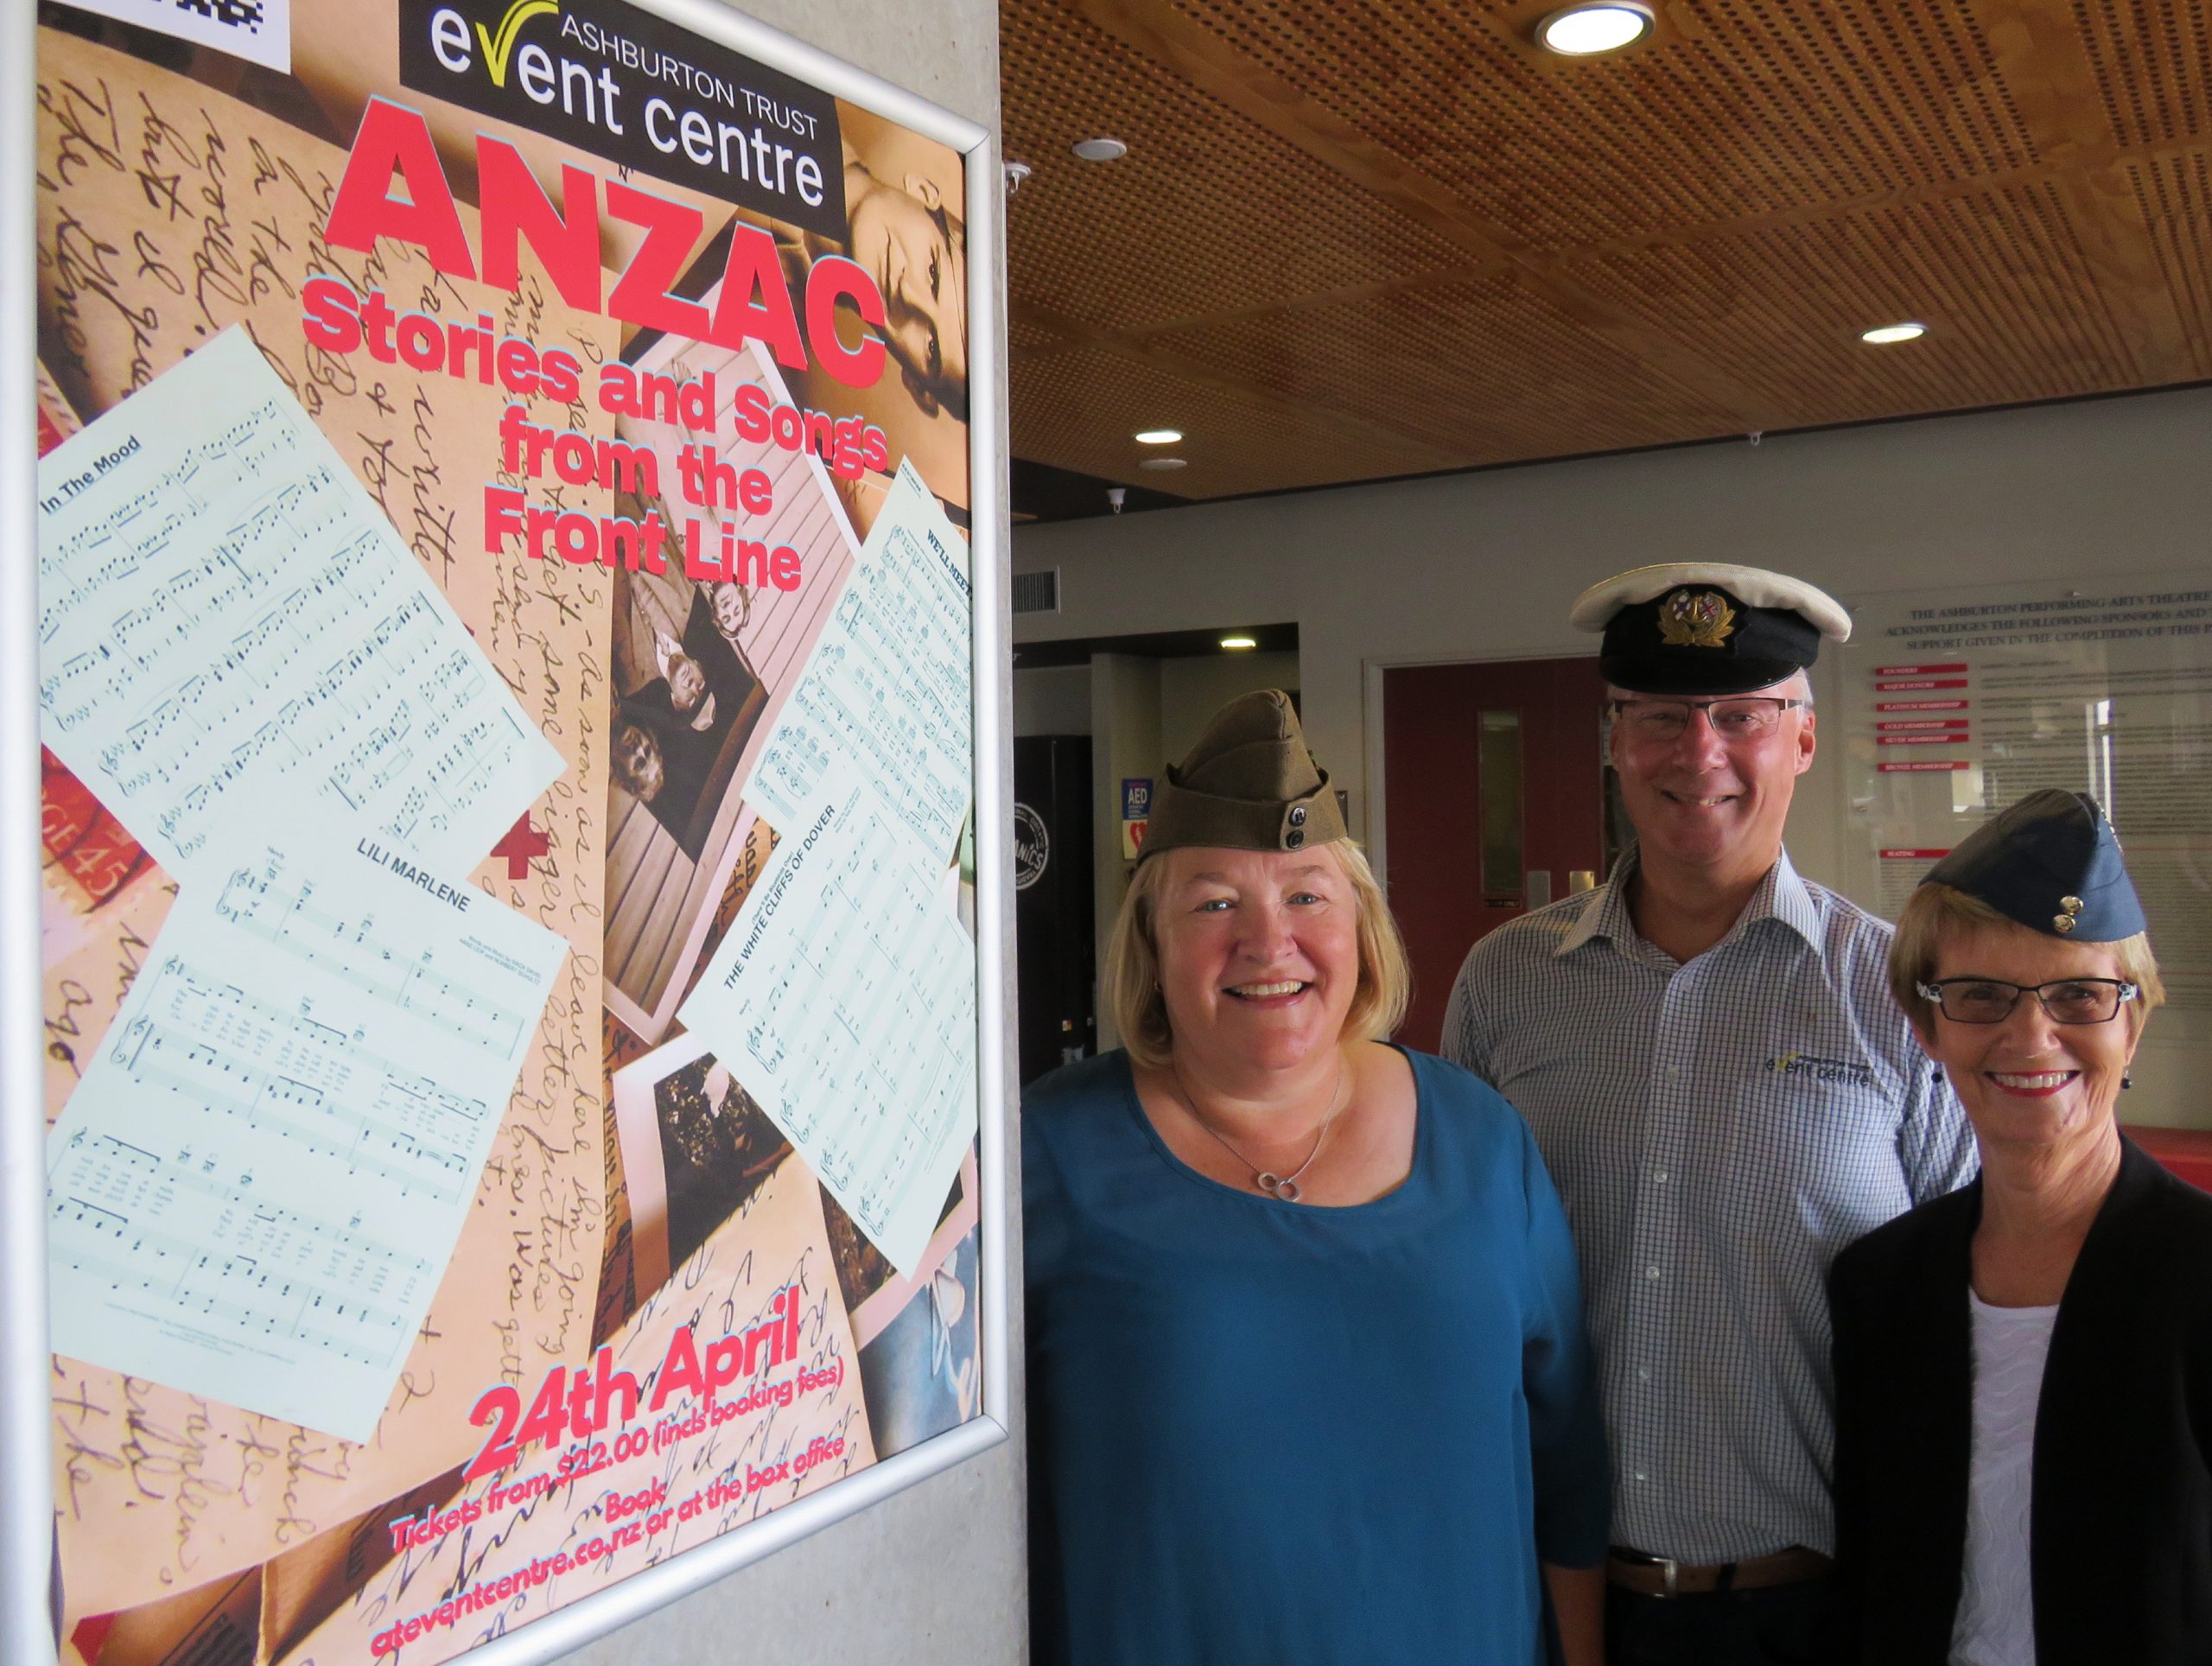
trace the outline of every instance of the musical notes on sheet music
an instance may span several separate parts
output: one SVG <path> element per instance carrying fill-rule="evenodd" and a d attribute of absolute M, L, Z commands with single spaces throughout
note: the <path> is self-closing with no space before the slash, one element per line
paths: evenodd
<path fill-rule="evenodd" d="M 801 805 L 817 796 L 834 756 L 852 765 L 897 819 L 897 836 L 915 843 L 918 861 L 940 868 L 950 860 L 972 796 L 970 625 L 968 549 L 910 464 L 903 464 L 843 595 L 761 756 L 747 795 L 779 828 L 793 823 Z"/>
<path fill-rule="evenodd" d="M 567 944 L 480 893 L 438 881 L 365 841 L 319 843 L 311 868 L 289 849 L 265 846 L 223 875 L 186 887 L 122 1008 L 48 1139 L 48 1218 L 57 1351 L 359 1441 L 372 1434 L 441 1279 Z"/>
<path fill-rule="evenodd" d="M 561 771 L 561 758 L 533 726 L 378 508 L 241 329 L 226 331 L 40 461 L 40 695 L 44 739 L 158 859 L 179 876 L 224 858 L 214 834 L 279 798 L 310 798 L 355 830 L 379 832 L 452 870 L 466 870 Z"/>
<path fill-rule="evenodd" d="M 234 870 L 221 887 L 215 911 L 243 931 L 302 961 L 322 966 L 363 993 L 445 1028 L 466 1040 L 505 1054 L 518 1049 L 529 1027 L 524 1017 L 471 983 L 458 983 L 441 973 L 435 946 L 400 940 L 357 900 L 334 897 L 332 886 L 308 878 L 264 868 Z"/>
<path fill-rule="evenodd" d="M 57 1251 L 74 1270 L 103 1280 L 124 1299 L 162 1302 L 183 1316 L 233 1330 L 251 1346 L 257 1337 L 365 1365 L 397 1367 L 412 1337 L 409 1311 L 436 1270 L 421 1257 L 257 1197 L 251 1173 L 224 1173 L 219 1155 L 202 1156 L 188 1146 L 168 1160 L 114 1135 L 79 1132 L 68 1142 L 66 1186 L 51 1204 L 54 1219 L 76 1230 Z"/>
<path fill-rule="evenodd" d="M 785 824 L 785 836 L 680 1015 L 688 1028 L 703 1036 L 864 1231 L 907 1276 L 918 1263 L 953 1177 L 977 1127 L 974 946 L 936 888 L 937 874 L 907 860 L 898 818 L 855 770 L 838 762 L 821 778 L 827 792 Z"/>

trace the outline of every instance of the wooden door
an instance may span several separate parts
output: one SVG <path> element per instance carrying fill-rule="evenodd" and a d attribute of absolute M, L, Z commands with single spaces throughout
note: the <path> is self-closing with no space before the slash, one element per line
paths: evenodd
<path fill-rule="evenodd" d="M 1415 999 L 1397 1039 L 1418 1049 L 1434 1050 L 1452 983 L 1471 944 L 1530 908 L 1566 894 L 1580 874 L 1604 879 L 1605 797 L 1601 740 L 1605 684 L 1592 657 L 1387 669 L 1383 680 L 1389 894 L 1413 963 Z"/>

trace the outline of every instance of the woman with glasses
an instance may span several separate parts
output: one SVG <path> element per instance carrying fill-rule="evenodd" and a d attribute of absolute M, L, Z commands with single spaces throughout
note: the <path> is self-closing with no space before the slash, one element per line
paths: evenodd
<path fill-rule="evenodd" d="M 2115 1110 L 2149 1014 L 2164 996 L 2140 907 L 2111 827 L 2092 798 L 2054 790 L 2036 792 L 1984 825 L 1936 867 L 1904 910 L 1890 959 L 1891 983 L 1923 1047 L 1961 1097 L 1981 1148 L 1981 1180 L 1875 1230 L 1841 1256 L 1833 1271 L 1840 1583 L 1856 1661 L 1967 1666 L 2171 1666 L 2212 1662 L 2212 1199 L 2171 1176 L 2120 1133 Z"/>

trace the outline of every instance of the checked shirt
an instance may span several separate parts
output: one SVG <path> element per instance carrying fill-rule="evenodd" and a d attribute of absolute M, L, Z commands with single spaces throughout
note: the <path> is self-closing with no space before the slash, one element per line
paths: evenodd
<path fill-rule="evenodd" d="M 1512 921 L 1473 946 L 1459 974 L 1444 1022 L 1443 1053 L 1493 1084 L 1529 1121 L 1564 1202 L 1580 1254 L 1613 1464 L 1613 1542 L 1695 1564 L 1741 1560 L 1797 1544 L 1832 1554 L 1833 1392 L 1824 1278 L 1834 1256 L 1860 1235 L 1973 1177 L 1976 1147 L 1955 1097 L 1934 1075 L 1885 987 L 1890 926 L 1828 890 L 1800 879 L 1784 853 L 1726 938 L 1685 964 L 1637 936 L 1624 898 L 1633 849 L 1605 884 Z"/>

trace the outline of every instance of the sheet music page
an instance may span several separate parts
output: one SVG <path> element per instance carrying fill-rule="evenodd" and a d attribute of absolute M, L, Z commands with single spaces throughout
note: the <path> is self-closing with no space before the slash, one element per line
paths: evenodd
<path fill-rule="evenodd" d="M 977 1123 L 973 944 L 938 894 L 935 872 L 899 860 L 899 818 L 842 760 L 818 773 L 817 798 L 798 812 L 681 1014 L 800 1152 L 834 1197 L 904 1276 L 913 1276 Z"/>
<path fill-rule="evenodd" d="M 972 793 L 969 550 L 912 465 L 903 461 L 853 575 L 759 762 L 747 796 L 780 831 L 798 824 L 834 760 L 842 760 L 860 774 L 916 847 L 918 859 L 938 868 L 951 860 Z"/>
<path fill-rule="evenodd" d="M 438 1514 L 466 1523 L 405 1548 L 296 1649 L 276 1656 L 276 1666 L 336 1666 L 395 1655 L 406 1666 L 432 1666 L 873 1463 L 876 1459 L 856 1356 L 831 1256 L 818 1189 L 804 1163 L 787 1158 L 623 1327 L 587 1377 L 591 1384 L 629 1377 L 635 1392 L 610 1395 L 607 1421 L 581 1441 L 509 1447 L 506 1463 L 473 1481 Z M 707 1395 L 689 1382 L 725 1337 L 745 1338 L 778 1328 L 779 1303 L 796 1316 L 797 1349 L 748 1348 L 742 1374 Z"/>
<path fill-rule="evenodd" d="M 529 721 L 448 604 L 243 328 L 233 326 L 39 461 L 41 735 L 175 876 L 188 878 L 222 848 L 213 831 L 306 791 L 350 826 L 414 849 L 439 871 L 465 874 L 563 768 L 559 754 Z"/>
<path fill-rule="evenodd" d="M 302 855 L 271 845 L 226 873 L 188 885 L 48 1141 L 48 1225 L 55 1351 L 357 1441 L 371 1437 L 442 1277 L 568 943 L 467 887 L 445 880 L 367 836 Z"/>

